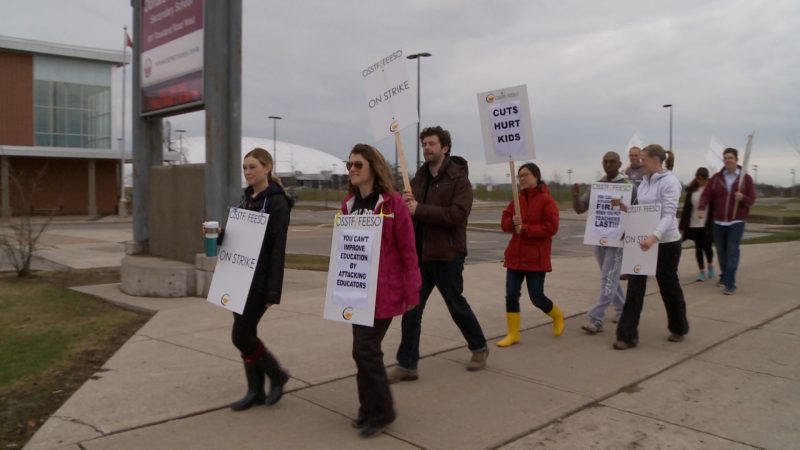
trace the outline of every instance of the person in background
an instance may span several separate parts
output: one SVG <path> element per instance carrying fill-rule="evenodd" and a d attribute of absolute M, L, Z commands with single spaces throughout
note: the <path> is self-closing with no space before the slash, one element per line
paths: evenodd
<path fill-rule="evenodd" d="M 641 162 L 641 148 L 634 146 L 629 149 L 629 166 L 625 169 L 624 173 L 629 179 L 632 182 L 637 186 L 640 184 L 644 174 L 644 169 Z"/>
<path fill-rule="evenodd" d="M 546 184 L 542 181 L 539 167 L 533 163 L 526 163 L 519 168 L 517 176 L 520 184 L 519 203 L 520 212 L 514 210 L 513 199 L 502 213 L 501 227 L 504 232 L 513 234 L 505 251 L 504 266 L 506 270 L 506 313 L 508 328 L 508 335 L 497 343 L 498 347 L 507 347 L 520 342 L 520 299 L 522 282 L 526 280 L 529 296 L 533 304 L 553 319 L 553 335 L 560 336 L 564 329 L 563 311 L 544 294 L 545 273 L 552 271 L 551 260 L 552 237 L 557 233 L 559 225 L 559 213 L 557 205 L 552 197 Z"/>
<path fill-rule="evenodd" d="M 290 376 L 281 366 L 257 335 L 258 324 L 269 307 L 280 303 L 284 273 L 285 251 L 291 209 L 294 202 L 286 194 L 279 180 L 273 173 L 273 159 L 265 149 L 255 148 L 246 154 L 243 161 L 243 172 L 247 186 L 237 207 L 269 214 L 268 220 L 248 296 L 242 314 L 233 313 L 232 341 L 242 356 L 248 386 L 248 390 L 244 397 L 230 406 L 235 411 L 245 410 L 256 404 L 273 405 L 281 399 L 284 387 Z M 226 233 L 223 228 L 218 236 L 218 244 L 222 244 Z M 270 392 L 265 393 L 265 375 L 270 379 Z"/>
<path fill-rule="evenodd" d="M 644 148 L 642 152 L 645 175 L 637 190 L 637 204 L 660 204 L 660 221 L 651 234 L 639 244 L 643 251 L 649 251 L 654 245 L 658 245 L 656 277 L 661 297 L 667 313 L 669 335 L 668 340 L 672 342 L 682 342 L 689 331 L 685 299 L 677 274 L 681 251 L 681 241 L 676 214 L 682 188 L 681 184 L 672 172 L 662 166 L 668 155 L 661 146 L 653 144 Z M 617 340 L 612 346 L 619 351 L 635 347 L 638 343 L 638 326 L 643 305 L 647 281 L 647 275 L 630 275 L 628 283 L 625 304 L 617 328 Z M 628 211 L 627 205 L 620 203 L 620 209 L 624 212 Z"/>
<path fill-rule="evenodd" d="M 468 162 L 463 158 L 451 155 L 451 134 L 441 126 L 424 128 L 420 136 L 425 162 L 417 171 L 411 183 L 412 192 L 405 192 L 403 197 L 414 220 L 418 255 L 422 280 L 419 306 L 404 315 L 402 323 L 402 338 L 397 353 L 398 364 L 389 373 L 390 382 L 411 381 L 417 380 L 422 315 L 428 299 L 434 288 L 438 289 L 452 318 L 464 337 L 472 356 L 466 367 L 469 372 L 485 369 L 489 351 L 481 325 L 463 294 L 463 269 L 467 251 L 466 228 L 473 201 L 472 187 L 468 175 Z"/>
<path fill-rule="evenodd" d="M 698 203 L 699 217 L 703 219 L 709 206 L 713 201 L 714 231 L 714 241 L 717 248 L 717 254 L 721 277 L 720 282 L 724 287 L 723 294 L 732 296 L 736 290 L 736 274 L 738 267 L 740 255 L 740 243 L 744 232 L 745 222 L 749 215 L 749 211 L 756 199 L 755 185 L 752 178 L 746 173 L 741 181 L 742 167 L 738 165 L 738 151 L 733 148 L 726 148 L 723 152 L 724 167 L 718 172 L 712 176 Z"/>
<path fill-rule="evenodd" d="M 679 225 L 683 241 L 692 240 L 695 245 L 695 254 L 699 269 L 697 281 L 703 281 L 707 279 L 713 279 L 715 275 L 713 263 L 713 252 L 712 248 L 713 238 L 713 221 L 707 216 L 701 219 L 697 205 L 699 204 L 700 198 L 708 183 L 709 177 L 709 172 L 707 168 L 701 167 L 696 170 L 695 177 L 687 188 Z M 714 209 L 709 204 L 708 209 Z M 708 268 L 706 272 L 706 260 Z"/>
<path fill-rule="evenodd" d="M 622 260 L 622 247 L 594 246 L 594 253 L 601 270 L 600 291 L 597 303 L 588 313 L 588 320 L 580 329 L 589 334 L 595 334 L 603 330 L 604 318 L 607 307 L 612 304 L 615 309 L 615 322 L 617 322 L 622 312 L 625 300 L 625 295 L 620 284 L 620 275 Z M 621 159 L 618 153 L 611 151 L 603 155 L 602 164 L 605 176 L 597 181 L 603 183 L 625 183 L 632 184 L 619 170 L 621 166 Z M 572 186 L 573 208 L 576 213 L 581 214 L 589 209 L 590 190 L 581 196 L 578 183 Z M 636 199 L 636 187 L 634 184 L 632 198 Z"/>
<path fill-rule="evenodd" d="M 394 188 L 389 167 L 378 150 L 366 144 L 358 144 L 353 147 L 346 165 L 349 177 L 348 192 L 341 206 L 342 213 L 360 215 L 370 214 L 381 215 L 384 219 L 381 238 L 381 249 L 378 270 L 375 314 L 373 327 L 352 324 L 353 340 L 352 355 L 357 367 L 357 384 L 360 408 L 357 417 L 352 423 L 362 437 L 376 436 L 397 417 L 395 411 L 383 358 L 381 345 L 393 317 L 404 313 L 418 304 L 421 281 L 417 258 L 412 220 L 404 201 Z"/>

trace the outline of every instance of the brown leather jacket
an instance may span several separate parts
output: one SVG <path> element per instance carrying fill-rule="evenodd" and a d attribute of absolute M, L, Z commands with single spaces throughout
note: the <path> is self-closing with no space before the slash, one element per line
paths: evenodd
<path fill-rule="evenodd" d="M 447 155 L 439 174 L 435 177 L 431 176 L 428 162 L 422 165 L 411 182 L 412 191 L 418 204 L 413 217 L 417 242 L 417 253 L 423 261 L 453 261 L 458 253 L 467 255 L 466 228 L 473 201 L 472 187 L 468 177 L 468 165 L 466 160 L 460 157 Z"/>

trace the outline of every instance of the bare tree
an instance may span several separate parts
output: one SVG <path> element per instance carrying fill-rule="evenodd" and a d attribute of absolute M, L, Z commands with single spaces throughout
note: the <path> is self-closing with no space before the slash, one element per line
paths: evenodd
<path fill-rule="evenodd" d="M 43 217 L 39 220 L 34 220 L 34 199 L 36 194 L 42 186 L 46 171 L 46 164 L 35 173 L 28 186 L 24 186 L 21 177 L 13 169 L 9 171 L 10 175 L 10 181 L 17 194 L 19 215 L 12 217 L 8 225 L 0 229 L 0 247 L 19 277 L 30 275 L 33 256 L 38 247 L 39 239 L 60 209 L 55 208 L 43 209 Z M 61 203 L 60 197 L 57 204 Z"/>

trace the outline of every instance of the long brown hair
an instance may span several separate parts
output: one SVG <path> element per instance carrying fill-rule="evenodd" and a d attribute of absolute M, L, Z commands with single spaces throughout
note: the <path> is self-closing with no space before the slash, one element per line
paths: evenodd
<path fill-rule="evenodd" d="M 374 190 L 379 193 L 390 193 L 395 191 L 390 169 L 382 154 L 375 148 L 367 144 L 356 144 L 351 151 L 350 155 L 356 154 L 361 156 L 369 163 L 369 167 L 374 178 Z M 355 194 L 359 192 L 358 187 L 352 185 L 348 177 L 348 193 Z"/>
<path fill-rule="evenodd" d="M 268 174 L 268 178 L 269 182 L 273 182 L 283 187 L 281 180 L 274 174 L 274 164 L 273 159 L 269 152 L 262 148 L 255 148 L 246 154 L 243 159 L 250 157 L 255 159 L 261 163 L 265 168 L 268 164 L 271 168 Z"/>

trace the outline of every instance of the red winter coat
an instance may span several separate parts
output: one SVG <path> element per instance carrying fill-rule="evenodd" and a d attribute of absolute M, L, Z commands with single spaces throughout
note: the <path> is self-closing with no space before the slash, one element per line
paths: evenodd
<path fill-rule="evenodd" d="M 501 227 L 503 231 L 512 233 L 512 237 L 505 252 L 504 267 L 516 270 L 532 272 L 548 272 L 552 271 L 551 262 L 551 251 L 552 237 L 557 233 L 559 224 L 559 213 L 558 208 L 546 185 L 542 184 L 536 187 L 522 190 L 519 195 L 522 224 L 521 234 L 514 233 L 514 226 L 512 220 L 514 209 L 513 200 L 502 213 Z"/>
<path fill-rule="evenodd" d="M 744 196 L 736 208 L 735 194 L 738 190 L 740 180 L 738 175 L 732 185 L 732 190 L 728 191 L 724 175 L 726 170 L 724 166 L 720 171 L 714 174 L 709 180 L 700 199 L 698 207 L 699 211 L 704 211 L 709 204 L 713 203 L 714 221 L 726 222 L 736 220 L 740 220 L 744 221 L 748 218 L 750 208 L 754 203 L 756 199 L 756 193 L 753 179 L 746 173 L 741 191 Z M 733 214 L 735 208 L 736 212 L 735 218 Z M 738 166 L 738 170 L 741 170 L 741 166 Z"/>
<path fill-rule="evenodd" d="M 417 258 L 415 236 L 410 213 L 399 193 L 382 193 L 374 210 L 375 214 L 383 213 L 384 217 L 377 285 L 375 319 L 388 319 L 405 313 L 410 307 L 418 304 L 421 279 Z M 348 194 L 343 201 L 341 211 L 347 215 L 351 209 L 354 201 L 352 194 Z"/>

